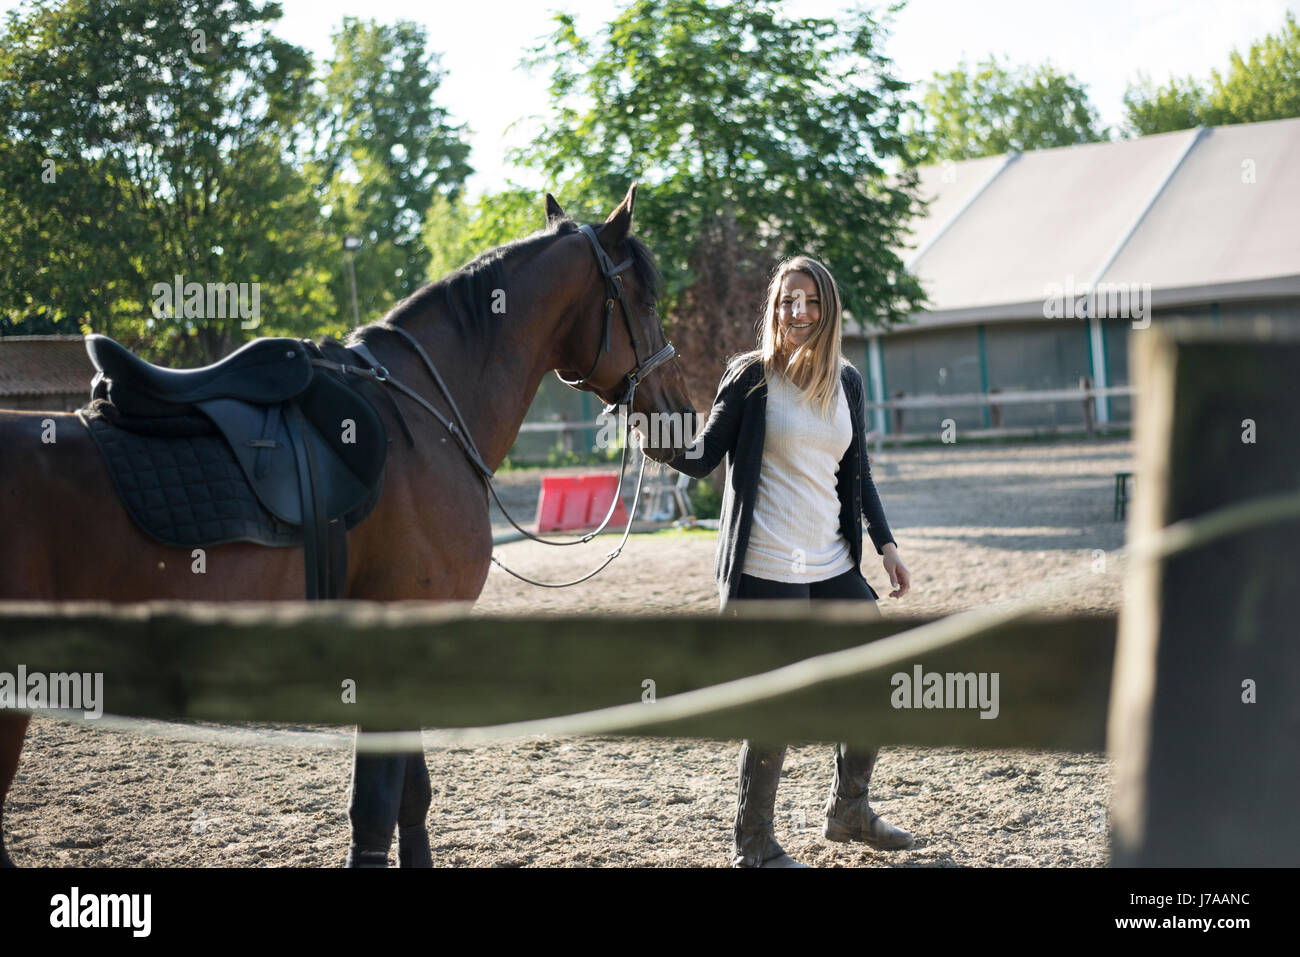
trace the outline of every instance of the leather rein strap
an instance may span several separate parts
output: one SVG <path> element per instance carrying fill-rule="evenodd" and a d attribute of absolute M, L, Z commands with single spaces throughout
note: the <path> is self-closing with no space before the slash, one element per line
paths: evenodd
<path fill-rule="evenodd" d="M 434 416 L 452 436 L 480 475 L 501 511 L 513 527 L 528 538 L 543 544 L 559 546 L 582 544 L 590 541 L 608 525 L 619 503 L 627 465 L 629 420 L 625 415 L 623 445 L 618 484 L 605 518 L 597 528 L 578 538 L 566 540 L 544 539 L 521 527 L 506 510 L 492 483 L 494 472 L 483 461 L 454 399 L 431 358 L 417 339 L 401 326 L 386 324 L 380 327 L 396 333 L 405 339 L 419 357 L 449 405 L 454 422 L 422 396 L 392 376 L 364 344 L 359 342 L 347 347 L 367 364 L 366 368 L 316 358 L 312 364 L 342 373 L 358 375 L 401 392 Z M 644 362 L 640 362 L 638 341 L 633 331 L 629 311 L 622 297 L 625 290 L 620 273 L 633 264 L 632 257 L 615 266 L 600 244 L 592 227 L 584 224 L 578 228 L 591 243 L 606 284 L 602 338 L 595 360 L 586 376 L 575 380 L 566 380 L 556 372 L 563 383 L 581 391 L 595 391 L 588 383 L 604 354 L 610 350 L 610 329 L 615 302 L 621 305 L 625 324 L 637 364 L 622 380 L 625 385 L 619 397 L 604 407 L 603 415 L 626 404 L 630 416 L 637 385 L 653 371 L 676 354 L 670 342 Z M 607 554 L 603 563 L 585 576 L 571 581 L 555 583 L 537 581 L 512 571 L 493 554 L 492 561 L 511 575 L 528 583 L 544 587 L 566 587 L 584 582 L 600 572 L 619 555 L 628 538 L 639 504 L 646 460 L 643 456 L 628 522 L 618 546 Z"/>

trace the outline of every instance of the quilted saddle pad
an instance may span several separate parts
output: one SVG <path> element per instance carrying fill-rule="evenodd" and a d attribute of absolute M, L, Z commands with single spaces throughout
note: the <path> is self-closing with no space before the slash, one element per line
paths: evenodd
<path fill-rule="evenodd" d="M 302 546 L 301 528 L 279 521 L 261 506 L 225 437 L 197 415 L 172 425 L 173 435 L 138 432 L 114 425 L 115 409 L 100 399 L 77 413 L 98 445 L 123 504 L 134 521 L 146 534 L 165 544 L 182 547 L 210 546 L 242 541 L 275 547 Z"/>

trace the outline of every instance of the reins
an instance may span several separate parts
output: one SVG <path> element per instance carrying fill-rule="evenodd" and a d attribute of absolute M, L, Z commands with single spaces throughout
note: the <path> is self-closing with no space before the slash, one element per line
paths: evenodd
<path fill-rule="evenodd" d="M 638 344 L 626 304 L 622 299 L 624 288 L 620 273 L 633 264 L 632 257 L 615 266 L 599 243 L 594 229 L 587 224 L 578 228 L 591 242 L 606 285 L 602 337 L 595 360 L 586 376 L 571 381 L 556 373 L 567 386 L 584 391 L 596 391 L 588 385 L 604 354 L 610 350 L 610 328 L 615 303 L 621 304 L 625 324 L 637 365 L 620 380 L 626 385 L 619 397 L 604 407 L 602 415 L 626 405 L 623 430 L 623 444 L 618 483 L 607 514 L 597 528 L 577 538 L 561 540 L 543 538 L 521 527 L 506 510 L 492 482 L 495 473 L 484 463 L 454 399 L 430 356 L 416 338 L 400 326 L 390 324 L 382 327 L 403 337 L 421 360 L 450 407 L 453 419 L 449 419 L 429 401 L 405 384 L 395 379 L 364 343 L 359 342 L 347 347 L 367 364 L 365 368 L 322 359 L 313 359 L 313 364 L 348 375 L 358 375 L 402 393 L 430 413 L 452 436 L 486 485 L 498 507 L 513 527 L 528 538 L 543 544 L 559 546 L 582 544 L 590 541 L 608 526 L 620 502 L 630 443 L 630 415 L 637 385 L 656 368 L 677 354 L 670 342 L 644 362 L 640 361 Z M 581 578 L 559 583 L 537 581 L 511 570 L 493 554 L 490 560 L 519 580 L 542 587 L 566 587 L 586 581 L 608 566 L 620 553 L 628 538 L 639 504 L 646 459 L 643 453 L 631 510 L 620 542 L 597 568 Z"/>

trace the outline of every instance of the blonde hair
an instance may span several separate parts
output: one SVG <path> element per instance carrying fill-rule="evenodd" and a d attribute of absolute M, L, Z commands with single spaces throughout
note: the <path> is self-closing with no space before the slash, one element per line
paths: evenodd
<path fill-rule="evenodd" d="M 775 269 L 767 291 L 765 310 L 758 320 L 758 350 L 744 357 L 749 361 L 762 360 L 766 380 L 781 374 L 806 394 L 824 418 L 831 418 L 842 366 L 845 362 L 842 353 L 842 306 L 837 284 L 828 269 L 816 260 L 806 256 L 795 256 L 784 260 Z M 778 321 L 782 281 L 789 272 L 802 272 L 815 282 L 820 302 L 820 318 L 809 339 L 783 361 L 777 352 L 780 340 Z"/>

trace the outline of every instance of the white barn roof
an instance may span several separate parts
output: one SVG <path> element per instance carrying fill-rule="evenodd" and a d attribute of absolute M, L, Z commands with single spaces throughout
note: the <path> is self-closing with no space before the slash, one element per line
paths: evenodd
<path fill-rule="evenodd" d="M 1158 290 L 1193 289 L 1300 276 L 1300 119 L 1209 128 L 1106 274 L 1115 282 L 1126 276 L 1140 276 Z"/>
<path fill-rule="evenodd" d="M 898 330 L 1042 316 L 1049 286 L 1078 288 L 1100 282 L 1150 283 L 1154 309 L 1249 298 L 1300 297 L 1300 118 L 1160 134 L 1134 139 L 983 158 L 920 169 L 920 196 L 934 201 L 913 227 L 911 247 L 901 254 L 930 295 L 931 307 Z"/>

